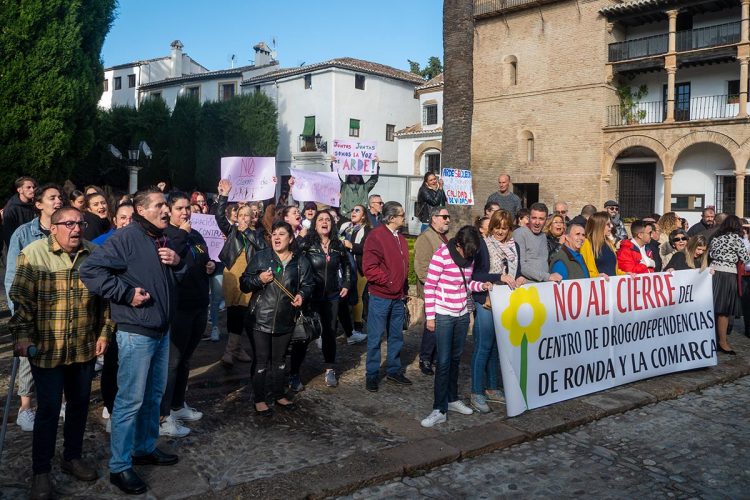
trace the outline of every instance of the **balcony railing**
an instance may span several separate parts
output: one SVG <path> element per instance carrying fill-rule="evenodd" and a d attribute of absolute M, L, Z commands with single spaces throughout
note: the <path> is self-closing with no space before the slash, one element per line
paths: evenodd
<path fill-rule="evenodd" d="M 678 52 L 713 47 L 738 43 L 741 37 L 741 22 L 733 22 L 724 24 L 682 31 L 676 33 L 676 44 Z"/>
<path fill-rule="evenodd" d="M 651 56 L 665 54 L 668 50 L 668 34 L 660 34 L 652 36 L 631 40 L 609 44 L 609 62 L 614 62 Z"/>
<path fill-rule="evenodd" d="M 689 121 L 732 118 L 739 114 L 739 96 L 715 95 L 717 96 L 704 96 L 694 97 L 687 101 L 676 100 L 675 105 L 674 116 L 676 121 Z M 636 103 L 632 108 L 619 105 L 607 106 L 607 126 L 642 125 L 647 124 L 662 123 L 666 117 L 666 105 L 661 101 Z"/>

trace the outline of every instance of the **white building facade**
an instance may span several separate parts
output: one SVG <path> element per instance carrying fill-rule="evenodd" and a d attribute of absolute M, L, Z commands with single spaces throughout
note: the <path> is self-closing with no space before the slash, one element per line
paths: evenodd
<path fill-rule="evenodd" d="M 440 74 L 423 85 L 416 88 L 415 93 L 419 100 L 419 108 L 421 115 L 421 121 L 398 131 L 397 135 L 399 174 L 421 176 L 429 171 L 439 175 L 441 164 L 443 113 L 443 75 Z"/>

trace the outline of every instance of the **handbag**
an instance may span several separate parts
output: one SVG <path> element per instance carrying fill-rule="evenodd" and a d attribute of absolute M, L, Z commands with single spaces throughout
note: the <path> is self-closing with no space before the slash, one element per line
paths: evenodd
<path fill-rule="evenodd" d="M 317 339 L 322 335 L 322 323 L 318 312 L 309 309 L 306 311 L 300 311 L 299 316 L 297 317 L 290 341 L 290 343 L 308 343 Z M 275 276 L 272 282 L 280 288 L 283 293 L 293 301 L 295 297 Z M 298 277 L 301 281 L 301 271 L 298 264 Z"/>

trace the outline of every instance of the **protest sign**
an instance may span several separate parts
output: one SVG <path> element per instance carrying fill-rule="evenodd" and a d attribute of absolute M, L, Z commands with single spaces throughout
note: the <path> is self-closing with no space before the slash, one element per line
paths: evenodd
<path fill-rule="evenodd" d="M 190 220 L 191 227 L 201 234 L 207 243 L 209 256 L 211 260 L 218 262 L 220 253 L 225 241 L 224 236 L 217 224 L 214 215 L 202 214 L 193 213 Z"/>
<path fill-rule="evenodd" d="M 563 281 L 527 285 L 513 290 L 506 286 L 495 286 L 490 293 L 493 317 L 499 352 L 508 416 L 516 416 L 524 411 L 635 381 L 673 372 L 716 365 L 712 278 L 708 271 L 687 270 L 671 273 L 653 273 L 640 275 Z"/>
<path fill-rule="evenodd" d="M 275 197 L 277 183 L 275 157 L 223 157 L 221 161 L 221 178 L 229 180 L 232 184 L 232 189 L 229 194 L 229 201 L 260 201 Z"/>
<path fill-rule="evenodd" d="M 443 189 L 447 198 L 448 205 L 474 205 L 472 182 L 472 175 L 470 170 L 465 170 L 449 168 L 442 168 Z"/>
<path fill-rule="evenodd" d="M 294 184 L 291 191 L 292 197 L 298 201 L 314 201 L 336 207 L 340 206 L 340 180 L 337 174 L 332 172 L 315 172 L 290 168 L 290 172 L 294 179 Z"/>
<path fill-rule="evenodd" d="M 375 161 L 377 145 L 375 141 L 359 141 L 341 140 L 335 139 L 333 143 L 334 170 L 343 175 L 372 175 L 377 174 L 377 166 Z"/>

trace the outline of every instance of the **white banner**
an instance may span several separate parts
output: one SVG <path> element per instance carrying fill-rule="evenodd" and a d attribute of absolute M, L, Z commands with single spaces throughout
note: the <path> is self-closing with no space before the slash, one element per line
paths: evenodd
<path fill-rule="evenodd" d="M 472 174 L 470 170 L 466 170 L 450 168 L 442 168 L 443 189 L 446 195 L 448 205 L 474 205 L 472 182 Z"/>
<path fill-rule="evenodd" d="M 226 239 L 218 226 L 214 215 L 192 213 L 190 219 L 191 227 L 201 234 L 206 242 L 210 259 L 219 263 L 219 254 L 224 245 Z"/>
<path fill-rule="evenodd" d="M 712 277 L 708 271 L 689 270 L 674 272 L 612 277 L 607 281 L 601 278 L 532 284 L 511 290 L 506 286 L 495 286 L 490 293 L 508 416 L 515 416 L 525 411 L 635 381 L 673 372 L 717 365 L 714 323 Z"/>
<path fill-rule="evenodd" d="M 335 207 L 340 206 L 340 180 L 337 174 L 333 172 L 314 172 L 303 170 L 290 168 L 290 173 L 294 178 L 294 184 L 291 191 L 294 200 L 301 201 L 315 201 Z"/>
<path fill-rule="evenodd" d="M 274 157 L 222 157 L 221 162 L 221 167 L 220 171 L 222 179 L 227 179 L 233 184 L 230 192 L 228 201 L 232 202 L 241 201 L 260 201 L 275 197 L 277 181 L 275 159 Z"/>

